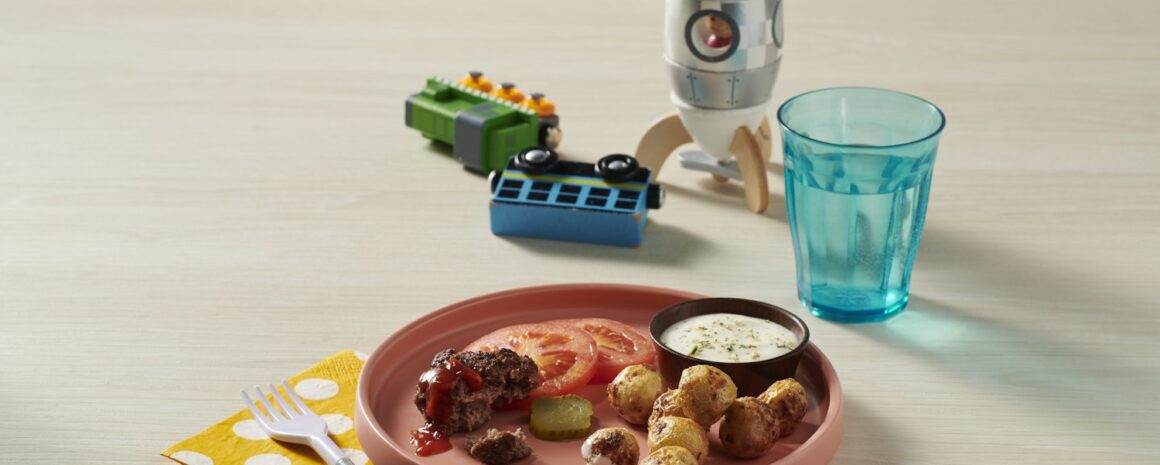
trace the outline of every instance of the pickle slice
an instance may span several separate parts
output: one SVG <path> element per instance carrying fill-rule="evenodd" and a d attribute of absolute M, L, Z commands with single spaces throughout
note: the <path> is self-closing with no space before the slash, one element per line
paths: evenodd
<path fill-rule="evenodd" d="M 540 439 L 557 441 L 562 440 L 585 438 L 590 427 L 593 410 L 592 404 L 587 400 L 577 395 L 570 394 L 565 396 L 539 398 L 534 401 L 531 408 L 531 417 L 529 427 L 530 433 Z"/>

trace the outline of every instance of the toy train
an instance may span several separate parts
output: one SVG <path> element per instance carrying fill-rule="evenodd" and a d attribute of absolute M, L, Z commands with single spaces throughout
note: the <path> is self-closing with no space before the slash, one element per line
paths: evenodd
<path fill-rule="evenodd" d="M 649 210 L 661 208 L 664 200 L 664 190 L 660 185 L 654 184 L 652 171 L 639 165 L 635 158 L 621 154 L 607 155 L 594 164 L 559 160 L 558 155 L 549 147 L 533 147 L 521 151 L 507 163 L 506 168 L 491 173 L 489 180 L 492 193 L 490 208 L 491 229 L 494 234 L 633 247 L 640 245 Z"/>
<path fill-rule="evenodd" d="M 535 146 L 558 147 L 562 136 L 554 104 L 536 92 L 527 97 L 512 84 L 504 83 L 497 87 L 477 72 L 471 72 L 468 76 L 456 83 L 436 77 L 430 78 L 422 91 L 409 97 L 405 105 L 405 121 L 408 126 L 420 131 L 424 137 L 452 145 L 452 155 L 468 169 L 479 172 L 487 172 L 504 168 L 509 158 L 524 149 Z"/>

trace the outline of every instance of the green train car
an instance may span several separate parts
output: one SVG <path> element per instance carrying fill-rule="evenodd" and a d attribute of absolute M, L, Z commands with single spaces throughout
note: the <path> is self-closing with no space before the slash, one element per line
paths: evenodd
<path fill-rule="evenodd" d="M 424 137 L 452 145 L 452 155 L 469 170 L 486 173 L 504 168 L 510 158 L 522 150 L 534 146 L 556 146 L 559 140 L 559 120 L 557 115 L 542 117 L 536 110 L 469 87 L 440 78 L 436 77 L 427 80 L 426 87 L 420 92 L 409 97 L 405 105 L 405 125 L 420 131 Z M 535 94 L 537 99 L 543 96 Z"/>

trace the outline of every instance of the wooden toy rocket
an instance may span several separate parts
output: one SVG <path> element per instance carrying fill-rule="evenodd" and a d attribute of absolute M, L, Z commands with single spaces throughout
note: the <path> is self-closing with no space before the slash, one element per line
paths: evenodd
<path fill-rule="evenodd" d="M 771 133 L 766 111 L 770 107 L 772 90 L 779 67 L 783 37 L 782 0 L 666 0 L 665 39 L 665 57 L 672 90 L 671 99 L 677 110 L 655 121 L 642 137 L 635 154 L 641 165 L 650 168 L 656 176 L 667 157 L 681 145 L 693 142 L 702 150 L 680 153 L 682 167 L 710 172 L 716 180 L 738 179 L 744 184 L 747 207 L 760 214 L 768 205 L 768 183 L 766 167 L 771 155 Z"/>

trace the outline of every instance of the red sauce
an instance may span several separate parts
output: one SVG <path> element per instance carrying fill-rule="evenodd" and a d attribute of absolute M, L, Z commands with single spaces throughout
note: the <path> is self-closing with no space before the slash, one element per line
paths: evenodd
<path fill-rule="evenodd" d="M 463 380 L 471 391 L 479 391 L 483 386 L 482 376 L 476 371 L 460 362 L 458 358 L 452 357 L 441 365 L 430 368 L 421 375 L 418 388 L 426 391 L 427 401 L 425 412 L 429 420 L 421 429 L 411 431 L 411 443 L 416 447 L 415 452 L 417 456 L 428 456 L 444 452 L 451 449 L 450 437 L 451 433 L 450 417 L 454 403 L 450 395 L 458 381 Z"/>
<path fill-rule="evenodd" d="M 437 454 L 448 451 L 452 448 L 449 438 L 448 428 L 444 426 L 440 427 L 429 422 L 419 429 L 411 431 L 411 438 L 410 442 L 415 446 L 415 454 L 419 456 L 428 456 Z"/>

